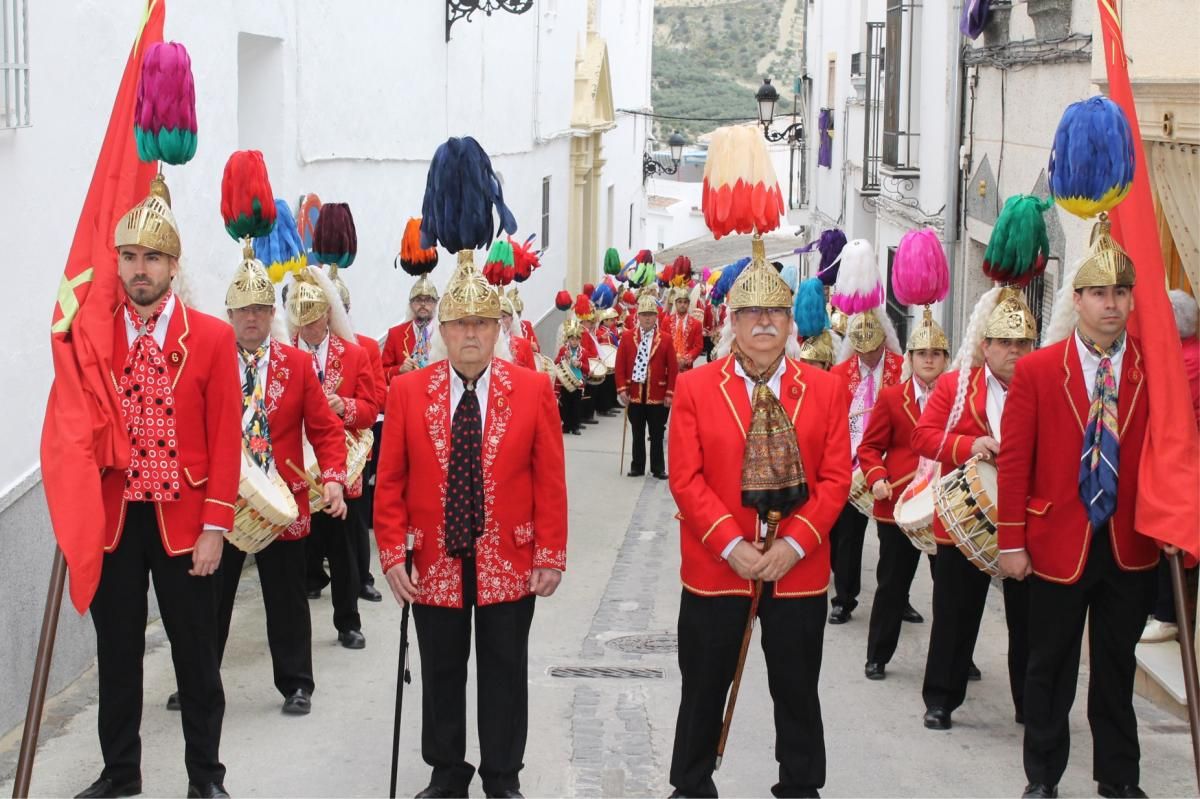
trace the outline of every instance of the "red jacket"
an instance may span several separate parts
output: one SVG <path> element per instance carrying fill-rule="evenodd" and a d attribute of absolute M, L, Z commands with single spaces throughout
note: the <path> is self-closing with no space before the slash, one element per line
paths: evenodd
<path fill-rule="evenodd" d="M 697 595 L 751 595 L 752 581 L 739 577 L 720 554 L 737 538 L 753 539 L 758 523 L 756 511 L 741 504 L 741 483 L 745 440 L 751 419 L 751 406 L 744 379 L 736 375 L 732 355 L 681 375 L 669 430 L 669 483 L 677 506 L 681 532 L 681 577 L 685 589 Z M 848 457 L 847 401 L 841 381 L 816 368 L 788 359 L 781 383 L 780 400 L 794 424 L 809 492 L 808 500 L 781 521 L 777 536 L 793 538 L 806 554 L 775 586 L 774 597 L 796 597 L 825 594 L 830 576 L 829 532 L 847 500 L 851 477 Z"/>
<path fill-rule="evenodd" d="M 159 530 L 164 550 L 173 557 L 191 552 L 205 524 L 232 530 L 240 477 L 242 394 L 238 372 L 229 361 L 237 346 L 230 324 L 185 306 L 178 297 L 168 323 L 163 352 L 172 379 L 180 472 L 180 500 L 156 503 Z M 126 471 L 109 469 L 100 478 L 106 517 L 105 552 L 114 551 L 123 532 L 126 508 L 124 496 Z M 122 369 L 128 350 L 124 305 L 119 305 L 114 314 L 112 369 Z M 114 386 L 118 384 L 116 373 L 109 370 Z"/>
<path fill-rule="evenodd" d="M 515 336 L 511 336 L 508 341 L 512 357 L 512 363 L 519 366 L 536 371 L 537 367 L 536 361 L 534 355 L 534 350 L 530 341 L 523 337 Z"/>
<path fill-rule="evenodd" d="M 1004 434 L 997 463 L 999 478 L 998 514 L 1000 550 L 1026 548 L 1036 575 L 1052 582 L 1071 584 L 1078 580 L 1086 562 L 1093 531 L 1079 495 L 1079 466 L 1090 401 L 1073 335 L 1020 359 L 1006 398 L 1002 427 Z M 1139 571 L 1154 568 L 1160 559 L 1157 543 L 1134 530 L 1138 474 L 1150 409 L 1145 387 L 1145 367 L 1139 342 L 1129 336 L 1123 358 L 1118 397 L 1119 458 L 1117 507 L 1109 523 L 1109 534 L 1115 560 L 1124 571 Z"/>
<path fill-rule="evenodd" d="M 584 348 L 581 344 L 580 351 L 580 366 L 582 374 L 586 379 L 590 374 L 590 370 L 589 359 Z M 563 345 L 559 350 L 555 358 L 555 363 L 561 363 L 565 360 L 569 360 L 568 345 Z"/>
<path fill-rule="evenodd" d="M 542 375 L 492 359 L 482 456 L 485 506 L 485 532 L 475 541 L 479 605 L 515 601 L 529 595 L 528 582 L 533 567 L 565 569 L 567 534 L 567 500 L 563 444 L 557 407 L 548 381 Z M 397 378 L 390 391 L 375 496 L 375 530 L 384 572 L 404 562 L 406 533 L 415 534 L 414 564 L 419 574 L 418 603 L 452 608 L 462 607 L 462 561 L 445 553 L 444 526 L 451 429 L 449 364 L 446 360 Z"/>
<path fill-rule="evenodd" d="M 415 321 L 410 320 L 389 329 L 381 356 L 382 367 L 385 380 L 389 385 L 391 380 L 400 373 L 400 368 L 413 352 L 417 344 Z M 435 320 L 428 324 L 436 324 Z"/>
<path fill-rule="evenodd" d="M 703 351 L 703 342 L 702 323 L 697 321 L 689 314 L 685 314 L 681 317 L 675 313 L 670 313 L 664 321 L 663 332 L 672 342 L 677 360 L 681 370 L 690 369 L 695 360 Z M 687 365 L 683 365 L 686 359 Z"/>
<path fill-rule="evenodd" d="M 375 388 L 376 407 L 381 411 L 386 403 L 387 385 L 388 381 L 385 379 L 382 365 L 381 352 L 378 342 L 374 338 L 361 334 L 356 334 L 356 341 L 361 348 L 365 350 L 368 356 Z"/>
<path fill-rule="evenodd" d="M 838 375 L 842 378 L 848 390 L 848 396 L 852 400 L 862 379 L 860 367 L 860 357 L 858 353 L 853 353 L 848 359 L 831 367 L 830 373 Z M 877 387 L 877 399 L 879 390 L 899 383 L 903 368 L 903 356 L 899 355 L 888 350 L 884 350 L 884 364 L 882 386 Z"/>
<path fill-rule="evenodd" d="M 632 382 L 633 366 L 643 333 L 639 325 L 623 334 L 617 353 L 615 379 L 617 392 L 627 392 L 631 403 L 656 405 L 665 403 L 666 397 L 673 397 L 678 369 L 674 351 L 668 338 L 656 327 L 650 353 L 646 382 L 640 385 Z"/>
<path fill-rule="evenodd" d="M 869 487 L 880 479 L 888 481 L 892 489 L 892 500 L 875 500 L 873 514 L 877 520 L 894 523 L 894 504 L 915 474 L 919 460 L 911 445 L 911 435 L 921 413 L 915 393 L 914 377 L 901 384 L 884 388 L 879 394 L 869 424 L 858 449 L 859 465 Z"/>
<path fill-rule="evenodd" d="M 596 336 L 597 344 L 606 344 L 614 347 L 619 345 L 620 337 L 619 332 L 615 329 L 602 324 L 597 327 Z"/>
<path fill-rule="evenodd" d="M 523 335 L 529 342 L 532 348 L 535 353 L 541 353 L 540 344 L 537 338 L 535 330 L 533 325 L 530 321 L 522 319 L 521 324 Z"/>
<path fill-rule="evenodd" d="M 985 373 L 983 367 L 973 367 L 970 374 L 964 410 L 958 422 L 942 442 L 944 429 L 949 417 L 957 389 L 958 371 L 943 373 L 926 403 L 926 407 L 914 428 L 911 437 L 912 447 L 917 455 L 937 460 L 942 464 L 942 477 L 971 458 L 971 447 L 977 437 L 993 435 L 987 417 L 987 393 Z M 951 545 L 955 543 L 946 530 L 939 515 L 935 513 L 934 538 L 940 544 Z"/>
<path fill-rule="evenodd" d="M 311 444 L 320 467 L 322 482 L 347 483 L 346 442 L 342 422 L 331 409 L 312 366 L 311 354 L 273 340 L 271 344 L 265 399 L 273 455 L 278 472 L 291 489 L 299 510 L 298 519 L 280 535 L 281 539 L 292 540 L 308 536 L 311 526 L 308 483 L 287 465 L 289 461 L 304 469 L 302 434 Z"/>

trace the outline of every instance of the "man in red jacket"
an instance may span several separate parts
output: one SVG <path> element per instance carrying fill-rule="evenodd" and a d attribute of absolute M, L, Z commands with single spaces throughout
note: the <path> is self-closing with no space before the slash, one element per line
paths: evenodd
<path fill-rule="evenodd" d="M 657 479 L 668 479 L 664 451 L 664 438 L 673 398 L 678 365 L 670 341 L 659 329 L 657 304 L 652 293 L 643 293 L 638 300 L 638 322 L 635 328 L 624 333 L 617 351 L 616 385 L 619 401 L 628 408 L 628 417 L 632 430 L 632 458 L 628 476 L 639 477 L 645 475 L 646 455 L 646 432 L 649 427 L 651 473 Z"/>
<path fill-rule="evenodd" d="M 734 336 L 731 352 L 716 351 L 716 360 L 680 377 L 670 433 L 671 489 L 679 509 L 682 589 L 678 626 L 682 689 L 669 779 L 678 796 L 717 796 L 712 776 L 726 696 L 734 675 L 756 580 L 763 580 L 758 616 L 762 623 L 762 643 L 773 701 L 779 781 L 771 790 L 777 796 L 814 796 L 825 781 L 825 746 L 818 689 L 829 577 L 829 532 L 848 495 L 850 481 L 846 393 L 840 380 L 794 359 L 799 346 L 791 334 L 791 291 L 763 257 L 761 239 L 754 241 L 755 257 L 728 293 Z M 761 507 L 745 503 L 762 495 L 754 487 L 769 484 L 785 486 L 784 468 L 797 470 L 801 489 L 781 523 L 773 546 L 761 543 Z"/>
<path fill-rule="evenodd" d="M 170 642 L 181 700 L 189 796 L 227 796 L 219 748 L 225 701 L 220 675 L 217 611 L 223 532 L 232 528 L 239 476 L 241 392 L 228 358 L 235 345 L 233 332 L 225 322 L 187 307 L 172 291 L 182 246 L 164 182 L 154 180 L 150 195 L 121 219 L 114 234 L 119 275 L 125 294 L 113 317 L 113 374 L 131 451 L 130 466 L 124 471 L 109 470 L 100 477 L 107 521 L 101 579 L 90 609 L 96 631 L 99 687 L 99 737 L 105 765 L 100 777 L 78 796 L 130 796 L 141 792 L 141 721 L 148 580 L 152 577 L 161 618 Z"/>
<path fill-rule="evenodd" d="M 1000 448 L 1001 432 L 1013 433 L 1020 425 L 1002 426 L 1002 419 L 1016 362 L 1031 352 L 1037 335 L 1036 322 L 1019 289 L 1008 287 L 987 292 L 975 306 L 960 353 L 968 353 L 968 362 L 959 370 L 946 373 L 939 381 L 911 436 L 912 446 L 918 455 L 941 462 L 943 476 L 975 456 L 992 461 Z M 939 516 L 935 516 L 934 535 L 937 545 L 934 566 L 933 617 L 922 693 L 926 708 L 923 725 L 934 730 L 950 730 L 952 713 L 964 702 L 974 649 L 991 580 L 988 574 L 975 567 L 957 547 Z M 1027 586 L 1016 581 L 1004 580 L 1003 590 L 1008 639 L 1008 671 L 1016 722 L 1023 724 L 1029 612 Z M 984 363 L 979 367 L 969 366 L 977 350 L 982 352 Z"/>
<path fill-rule="evenodd" d="M 410 319 L 389 329 L 381 356 L 385 380 L 390 384 L 391 379 L 399 374 L 427 366 L 430 360 L 430 346 L 432 334 L 432 322 L 438 299 L 437 289 L 427 275 L 423 275 L 410 290 L 409 303 Z"/>
<path fill-rule="evenodd" d="M 703 324 L 691 316 L 689 309 L 690 299 L 686 286 L 669 290 L 668 295 L 672 310 L 665 318 L 663 327 L 665 335 L 671 340 L 680 372 L 691 369 L 696 359 L 703 353 Z"/>
<path fill-rule="evenodd" d="M 566 560 L 567 516 L 564 455 L 553 393 L 545 377 L 492 356 L 499 334 L 499 298 L 474 266 L 472 251 L 459 252 L 459 266 L 439 307 L 440 330 L 449 359 L 400 377 L 391 387 L 377 487 L 377 533 L 382 567 L 398 602 L 412 602 L 421 661 L 422 711 L 422 756 L 432 769 L 431 783 L 419 796 L 465 796 L 476 768 L 466 761 L 466 687 L 473 615 L 477 661 L 480 776 L 488 796 L 518 796 L 528 717 L 528 638 L 536 596 L 549 597 L 557 589 Z M 411 580 L 405 573 L 406 537 L 414 551 Z"/>
<path fill-rule="evenodd" d="M 877 568 L 877 587 L 872 606 L 869 624 L 865 675 L 868 679 L 879 680 L 886 678 L 886 666 L 895 652 L 903 621 L 916 613 L 909 604 L 909 592 L 920 558 L 920 552 L 894 522 L 895 503 L 917 473 L 918 457 L 911 445 L 912 432 L 939 377 L 945 369 L 949 358 L 949 344 L 944 332 L 926 308 L 926 314 L 909 339 L 907 357 L 910 361 L 912 374 L 908 380 L 881 391 L 858 451 L 859 464 L 875 499 L 873 511 L 879 540 L 879 558 Z"/>
<path fill-rule="evenodd" d="M 1138 471 L 1151 407 L 1145 394 L 1145 363 L 1140 343 L 1126 332 L 1126 324 L 1133 307 L 1134 264 L 1109 235 L 1107 222 L 1100 221 L 1091 252 L 1074 274 L 1072 303 L 1078 322 L 1066 339 L 1049 345 L 1018 363 L 1005 406 L 999 458 L 998 534 L 1002 572 L 1029 589 L 1029 657 L 1026 681 L 1024 763 L 1028 783 L 1025 796 L 1054 797 L 1067 764 L 1070 747 L 1068 715 L 1076 693 L 1081 642 L 1086 619 L 1090 642 L 1088 712 L 1094 746 L 1093 773 L 1103 797 L 1145 797 L 1139 786 L 1139 751 L 1133 694 L 1136 665 L 1134 649 L 1145 622 L 1159 551 L 1156 542 L 1135 530 Z"/>

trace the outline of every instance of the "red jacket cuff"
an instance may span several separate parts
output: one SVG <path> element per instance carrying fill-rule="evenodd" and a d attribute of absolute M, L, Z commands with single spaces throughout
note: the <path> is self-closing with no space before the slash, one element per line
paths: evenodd
<path fill-rule="evenodd" d="M 799 514 L 793 514 L 783 521 L 778 532 L 778 537 L 789 537 L 796 541 L 805 552 L 806 557 L 810 555 L 825 542 L 825 536 L 821 535 L 813 524 L 806 518 Z"/>
<path fill-rule="evenodd" d="M 745 538 L 731 514 L 725 514 L 713 522 L 701 536 L 701 542 L 710 552 L 714 557 L 719 558 L 732 541 Z"/>
<path fill-rule="evenodd" d="M 203 525 L 209 525 L 226 530 L 233 530 L 235 510 L 235 505 L 212 498 L 206 498 L 204 502 L 201 521 Z"/>

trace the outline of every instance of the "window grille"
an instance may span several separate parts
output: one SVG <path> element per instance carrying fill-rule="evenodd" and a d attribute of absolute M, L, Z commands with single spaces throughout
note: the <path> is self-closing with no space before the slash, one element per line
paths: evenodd
<path fill-rule="evenodd" d="M 27 0 L 0 0 L 0 129 L 7 129 L 27 127 L 31 124 L 29 94 L 28 19 Z"/>

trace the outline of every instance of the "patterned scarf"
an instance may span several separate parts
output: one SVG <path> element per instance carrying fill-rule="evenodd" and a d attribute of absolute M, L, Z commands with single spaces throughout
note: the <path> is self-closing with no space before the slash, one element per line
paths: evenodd
<path fill-rule="evenodd" d="M 121 406 L 131 445 L 131 456 L 123 497 L 129 501 L 171 502 L 180 499 L 180 472 L 173 393 L 164 355 L 152 334 L 172 294 L 169 290 L 150 317 L 143 321 L 129 302 L 124 305 L 127 318 L 137 331 L 137 336 L 130 345 L 118 383 Z"/>
<path fill-rule="evenodd" d="M 760 518 L 765 521 L 769 512 L 773 510 L 785 515 L 808 499 L 808 488 L 794 427 L 782 404 L 769 387 L 769 382 L 777 370 L 783 358 L 782 354 L 766 369 L 759 373 L 752 360 L 735 347 L 733 354 L 744 371 L 754 382 L 751 424 L 747 435 L 742 470 L 742 505 L 756 509 Z"/>
<path fill-rule="evenodd" d="M 851 403 L 849 423 L 853 461 L 857 466 L 857 450 L 869 424 L 871 413 L 876 400 L 877 389 L 875 379 L 875 370 L 879 365 L 874 368 L 870 369 L 865 377 L 861 378 Z M 861 369 L 861 360 L 856 356 L 856 369 Z"/>
<path fill-rule="evenodd" d="M 673 344 L 676 355 L 680 358 L 686 354 L 686 327 L 689 321 L 689 317 L 685 314 L 682 315 L 676 314 L 673 320 L 672 330 L 673 336 Z"/>
<path fill-rule="evenodd" d="M 1079 491 L 1093 528 L 1099 528 L 1110 519 L 1116 509 L 1119 460 L 1117 384 L 1111 360 L 1124 348 L 1125 338 L 1123 333 L 1107 350 L 1079 331 L 1078 336 L 1087 349 L 1100 359 L 1084 436 L 1079 475 Z"/>
<path fill-rule="evenodd" d="M 414 322 L 414 337 L 416 341 L 412 355 L 417 361 L 418 367 L 422 368 L 428 365 L 430 346 L 431 323 L 427 323 L 423 325 Z"/>
<path fill-rule="evenodd" d="M 640 337 L 631 376 L 632 382 L 642 384 L 646 383 L 648 372 L 648 367 L 654 334 L 654 330 L 646 331 L 639 328 L 637 333 Z"/>
<path fill-rule="evenodd" d="M 265 472 L 269 472 L 273 460 L 272 447 L 264 396 L 263 382 L 257 379 L 259 365 L 268 357 L 270 350 L 270 339 L 254 352 L 240 351 L 240 356 L 245 366 L 243 389 L 243 441 L 252 460 Z"/>

